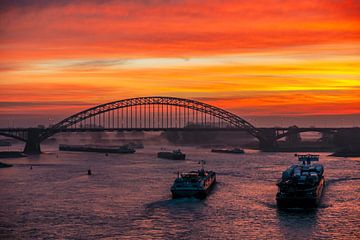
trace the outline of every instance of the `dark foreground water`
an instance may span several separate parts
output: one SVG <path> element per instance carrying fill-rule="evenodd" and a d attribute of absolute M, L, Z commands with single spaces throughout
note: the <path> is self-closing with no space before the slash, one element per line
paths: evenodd
<path fill-rule="evenodd" d="M 314 210 L 293 209 L 289 210 L 278 210 L 275 204 L 276 182 L 282 171 L 296 160 L 291 153 L 262 153 L 250 150 L 244 155 L 235 155 L 210 153 L 208 149 L 182 148 L 189 158 L 185 161 L 160 160 L 155 157 L 160 147 L 147 147 L 132 155 L 100 154 L 60 152 L 51 149 L 41 156 L 18 159 L 6 159 L 1 161 L 15 164 L 12 168 L 0 169 L 0 239 L 235 239 L 360 239 L 360 158 L 333 158 L 321 153 L 321 160 L 324 165 L 327 183 L 321 207 Z M 207 159 L 206 167 L 218 173 L 218 183 L 211 195 L 206 200 L 188 199 L 172 200 L 169 189 L 178 171 L 197 170 L 199 159 Z M 93 176 L 86 176 L 89 166 L 93 172 Z"/>

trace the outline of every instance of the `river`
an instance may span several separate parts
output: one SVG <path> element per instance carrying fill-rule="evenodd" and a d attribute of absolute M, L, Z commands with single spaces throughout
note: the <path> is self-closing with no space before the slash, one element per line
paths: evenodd
<path fill-rule="evenodd" d="M 314 209 L 298 209 L 278 210 L 275 203 L 276 183 L 283 170 L 296 161 L 292 153 L 264 153 L 253 150 L 246 150 L 247 154 L 241 155 L 211 153 L 209 148 L 180 147 L 187 155 L 187 161 L 164 160 L 156 158 L 156 153 L 160 150 L 160 146 L 146 146 L 129 155 L 67 152 L 58 152 L 55 145 L 45 147 L 45 154 L 16 159 L 1 159 L 2 162 L 14 164 L 12 168 L 0 169 L 0 239 L 360 239 L 360 158 L 338 158 L 327 156 L 329 153 L 320 153 L 320 159 L 324 166 L 327 183 L 320 208 Z M 200 159 L 207 160 L 206 168 L 218 172 L 218 182 L 211 195 L 204 200 L 192 199 L 171 199 L 170 187 L 178 171 L 196 170 Z M 93 171 L 91 176 L 86 175 L 89 168 Z M 166 146 L 171 149 L 177 147 Z"/>

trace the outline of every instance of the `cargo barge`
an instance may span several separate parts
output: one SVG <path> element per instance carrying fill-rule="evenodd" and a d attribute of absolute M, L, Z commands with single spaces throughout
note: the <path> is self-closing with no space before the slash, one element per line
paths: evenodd
<path fill-rule="evenodd" d="M 239 154 L 243 154 L 245 153 L 243 149 L 235 148 L 231 149 L 212 149 L 211 152 L 218 153 L 226 153 Z"/>
<path fill-rule="evenodd" d="M 325 184 L 325 179 L 323 175 L 324 171 L 323 165 L 319 164 L 312 164 L 311 162 L 315 161 L 319 161 L 319 155 L 309 155 L 296 155 L 301 164 L 293 165 L 283 172 L 282 178 L 277 182 L 278 190 L 276 197 L 277 205 L 280 207 L 315 207 L 319 205 L 321 200 L 322 195 Z"/>
<path fill-rule="evenodd" d="M 186 154 L 182 153 L 179 148 L 179 150 L 175 150 L 171 152 L 170 151 L 166 151 L 158 152 L 157 155 L 158 158 L 162 158 L 174 160 L 185 160 L 186 156 Z"/>
<path fill-rule="evenodd" d="M 194 197 L 202 199 L 207 197 L 207 196 L 213 188 L 216 182 L 216 173 L 212 171 L 205 171 L 203 165 L 206 162 L 202 161 L 202 167 L 200 170 L 187 172 L 188 173 L 178 173 L 178 176 L 171 187 L 172 198 Z"/>
<path fill-rule="evenodd" d="M 1 152 L 0 153 L 0 158 L 15 158 L 26 157 L 26 154 L 22 153 L 24 152 L 14 151 L 3 151 Z"/>
<path fill-rule="evenodd" d="M 62 151 L 72 151 L 89 152 L 108 153 L 135 153 L 135 149 L 131 148 L 128 146 L 121 146 L 117 147 L 113 146 L 107 146 L 87 145 L 70 145 L 60 144 L 59 146 L 59 150 Z"/>

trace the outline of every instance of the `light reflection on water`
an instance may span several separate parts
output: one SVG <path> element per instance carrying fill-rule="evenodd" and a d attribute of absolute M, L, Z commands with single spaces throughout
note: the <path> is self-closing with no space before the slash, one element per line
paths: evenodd
<path fill-rule="evenodd" d="M 300 209 L 278 210 L 275 203 L 276 188 L 275 183 L 283 170 L 296 160 L 291 153 L 264 153 L 252 151 L 244 155 L 231 155 L 210 153 L 208 149 L 201 149 L 186 147 L 182 148 L 187 154 L 189 159 L 185 161 L 176 161 L 157 159 L 155 154 L 161 147 L 154 146 L 139 150 L 134 155 L 112 155 L 81 153 L 57 153 L 53 148 L 43 155 L 20 159 L 6 159 L 1 161 L 15 164 L 13 168 L 0 169 L 0 239 L 35 239 L 39 238 L 92 239 L 237 239 L 358 239 L 360 222 L 360 183 L 359 159 L 331 158 L 322 153 L 321 160 L 325 167 L 327 185 L 322 203 L 318 209 L 306 210 Z M 218 174 L 218 183 L 211 195 L 205 201 L 191 198 L 172 200 L 169 189 L 178 171 L 198 169 L 197 160 L 206 159 L 208 169 L 215 170 Z M 86 173 L 89 166 L 94 174 L 88 177 Z"/>

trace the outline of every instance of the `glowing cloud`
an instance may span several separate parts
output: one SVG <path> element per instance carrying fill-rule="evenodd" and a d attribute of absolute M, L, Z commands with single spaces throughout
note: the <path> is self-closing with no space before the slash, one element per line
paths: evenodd
<path fill-rule="evenodd" d="M 359 114 L 360 62 L 360 1 L 225 1 L 41 1 L 5 1 L 0 6 L 0 114 L 12 114 L 19 111 L 44 114 L 55 108 L 65 115 L 91 105 L 122 98 L 147 95 L 170 95 L 201 99 L 244 115 L 274 115 L 351 114 Z"/>

